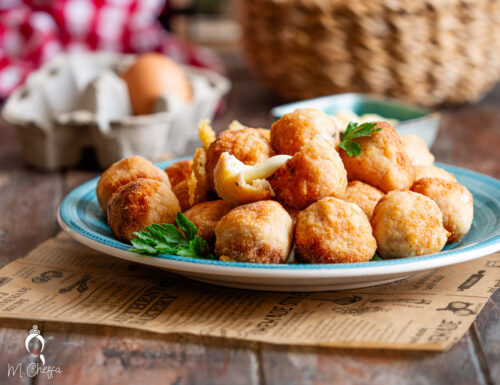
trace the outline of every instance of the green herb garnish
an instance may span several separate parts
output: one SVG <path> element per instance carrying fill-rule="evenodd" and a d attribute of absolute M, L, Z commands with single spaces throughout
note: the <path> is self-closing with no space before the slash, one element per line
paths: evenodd
<path fill-rule="evenodd" d="M 153 255 L 162 254 L 171 254 L 186 257 L 194 258 L 215 259 L 214 255 L 207 252 L 207 241 L 196 235 L 198 231 L 195 225 L 191 222 L 180 212 L 176 215 L 176 222 L 184 234 L 179 231 L 175 225 L 171 224 L 155 224 L 148 226 L 144 230 L 134 233 L 135 237 L 130 241 L 134 247 L 128 251 L 143 254 Z"/>
<path fill-rule="evenodd" d="M 382 261 L 383 259 L 376 253 L 375 253 L 371 260 L 372 261 Z"/>
<path fill-rule="evenodd" d="M 347 154 L 352 157 L 361 154 L 361 147 L 359 143 L 352 140 L 360 137 L 366 137 L 370 135 L 375 132 L 381 131 L 381 128 L 374 129 L 377 123 L 364 123 L 360 125 L 357 123 L 351 121 L 348 125 L 345 131 L 342 136 L 339 146 L 346 151 Z"/>

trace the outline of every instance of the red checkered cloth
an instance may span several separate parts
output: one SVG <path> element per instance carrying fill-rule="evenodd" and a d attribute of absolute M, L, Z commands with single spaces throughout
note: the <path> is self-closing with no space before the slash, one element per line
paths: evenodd
<path fill-rule="evenodd" d="M 177 62 L 222 71 L 222 66 L 219 60 L 210 50 L 200 47 L 195 47 L 172 36 L 161 26 L 157 19 L 165 5 L 165 0 L 0 0 L 0 98 L 5 98 L 18 86 L 22 84 L 28 74 L 60 52 L 74 52 L 103 50 L 119 52 L 136 53 L 156 51 L 166 54 Z"/>

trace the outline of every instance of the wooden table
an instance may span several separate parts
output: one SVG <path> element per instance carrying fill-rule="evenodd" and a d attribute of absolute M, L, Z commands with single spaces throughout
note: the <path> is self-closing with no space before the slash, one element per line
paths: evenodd
<path fill-rule="evenodd" d="M 69 384 L 205 384 L 284 384 L 468 384 L 500 384 L 500 291 L 496 291 L 467 334 L 449 352 L 437 353 L 404 351 L 283 347 L 259 343 L 237 344 L 218 339 L 161 335 L 120 328 L 0 319 L 0 384 L 38 383 Z M 19 143 L 13 129 L 2 125 L 0 129 L 0 267 L 24 255 L 37 245 L 60 231 L 56 221 L 56 210 L 63 196 L 79 184 L 98 174 L 89 170 L 89 162 L 77 170 L 47 174 L 28 169 L 23 165 Z M 445 111 L 438 139 L 432 150 L 438 161 L 465 167 L 500 178 L 500 86 L 478 105 L 455 108 Z M 221 130 L 235 117 L 247 125 L 269 127 L 271 120 L 268 110 L 279 102 L 250 76 L 236 55 L 225 55 L 233 84 L 225 112 L 216 122 L 216 127 Z M 33 323 L 37 323 L 49 343 L 43 353 L 64 372 L 50 381 L 45 378 L 6 378 L 7 364 L 20 362 L 24 355 L 24 340 Z"/>

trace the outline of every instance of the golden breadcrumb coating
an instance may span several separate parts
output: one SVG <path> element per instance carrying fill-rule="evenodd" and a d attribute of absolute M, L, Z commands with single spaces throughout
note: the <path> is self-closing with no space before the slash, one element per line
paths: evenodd
<path fill-rule="evenodd" d="M 348 174 L 348 179 L 362 181 L 380 189 L 385 192 L 400 189 L 409 189 L 413 182 L 413 167 L 408 156 L 404 150 L 403 145 L 396 130 L 387 122 L 376 122 L 375 128 L 381 128 L 381 131 L 373 133 L 368 137 L 361 137 L 353 140 L 360 144 L 362 152 L 358 155 L 352 157 L 347 154 L 345 150 L 340 149 L 340 154 Z"/>
<path fill-rule="evenodd" d="M 209 189 L 206 172 L 206 158 L 207 160 L 206 151 L 202 148 L 196 148 L 193 158 L 192 170 L 187 182 L 188 186 L 189 204 L 191 206 L 202 202 L 206 200 Z"/>
<path fill-rule="evenodd" d="M 171 186 L 168 175 L 161 169 L 148 160 L 140 156 L 132 156 L 116 162 L 107 169 L 100 177 L 97 184 L 96 193 L 99 204 L 105 213 L 107 203 L 115 191 L 120 187 L 138 178 L 147 178 L 157 180 L 164 183 L 169 187 Z"/>
<path fill-rule="evenodd" d="M 210 188 L 214 189 L 214 183 L 213 179 L 215 167 L 222 153 L 227 152 L 232 155 L 245 164 L 252 165 L 263 161 L 274 155 L 274 153 L 268 141 L 260 134 L 258 130 L 251 128 L 243 128 L 241 129 L 236 129 L 223 131 L 211 145 L 207 151 L 207 157 L 206 168 L 207 178 Z"/>
<path fill-rule="evenodd" d="M 359 206 L 367 216 L 369 218 L 371 218 L 374 209 L 379 200 L 384 196 L 384 193 L 380 190 L 363 182 L 357 181 L 353 181 L 348 183 L 346 190 L 340 198 L 345 201 L 353 203 Z"/>
<path fill-rule="evenodd" d="M 270 177 L 267 179 L 269 180 L 278 200 L 286 206 L 303 209 L 320 199 L 329 196 L 339 197 L 344 193 L 347 185 L 346 171 L 339 155 L 331 143 L 320 137 L 316 137 L 314 140 L 309 142 Z"/>
<path fill-rule="evenodd" d="M 414 166 L 423 165 L 433 165 L 435 158 L 430 151 L 423 139 L 416 135 L 408 134 L 404 134 L 400 136 L 404 149 L 408 156 L 411 162 Z"/>
<path fill-rule="evenodd" d="M 185 180 L 173 186 L 172 190 L 178 199 L 181 209 L 182 212 L 188 210 L 191 206 L 189 202 L 189 189 L 188 182 L 189 181 Z"/>
<path fill-rule="evenodd" d="M 188 179 L 191 171 L 193 159 L 176 162 L 166 168 L 165 171 L 169 178 L 172 187 L 175 187 L 179 183 Z"/>
<path fill-rule="evenodd" d="M 443 215 L 443 225 L 450 234 L 448 242 L 457 242 L 469 231 L 473 220 L 473 196 L 467 188 L 457 182 L 436 178 L 420 178 L 412 187 L 412 191 L 425 195 L 434 201 L 439 207 Z"/>
<path fill-rule="evenodd" d="M 134 236 L 134 232 L 139 231 L 150 225 L 155 224 L 174 223 L 177 214 L 180 210 L 179 202 L 169 186 L 156 180 L 140 178 L 132 181 L 127 184 L 120 187 L 111 198 L 107 205 L 107 217 L 109 226 L 111 230 L 118 239 L 125 241 L 130 241 Z"/>
<path fill-rule="evenodd" d="M 256 129 L 266 140 L 270 142 L 271 133 L 270 129 L 260 128 L 256 128 Z"/>
<path fill-rule="evenodd" d="M 295 229 L 295 241 L 296 251 L 302 259 L 309 263 L 344 263 L 365 262 L 370 260 L 376 251 L 377 245 L 368 219 L 361 209 L 356 205 L 333 197 L 328 197 L 318 201 L 299 213 Z"/>
<path fill-rule="evenodd" d="M 416 182 L 423 178 L 438 178 L 451 181 L 457 181 L 454 175 L 443 169 L 432 165 L 427 165 L 425 166 L 414 166 L 414 181 Z"/>
<path fill-rule="evenodd" d="M 371 220 L 374 235 L 378 245 L 378 252 L 382 258 L 400 258 L 424 255 L 439 252 L 446 244 L 448 233 L 443 224 L 443 216 L 437 204 L 428 197 L 411 191 L 391 191 L 380 199 L 374 210 Z"/>
<path fill-rule="evenodd" d="M 203 119 L 205 120 L 201 120 L 198 124 L 198 132 L 199 138 L 205 150 L 209 150 L 208 149 L 212 142 L 216 139 L 216 135 L 214 130 L 213 129 L 210 125 L 210 121 L 207 119 Z"/>
<path fill-rule="evenodd" d="M 240 122 L 237 120 L 233 120 L 228 126 L 228 130 L 242 129 L 247 128 L 251 128 L 244 125 Z"/>
<path fill-rule="evenodd" d="M 228 130 L 240 129 L 247 128 L 251 128 L 251 127 L 246 126 L 236 120 L 234 120 L 228 125 Z M 260 128 L 252 128 L 254 129 L 256 130 L 269 141 L 270 141 L 270 129 Z"/>
<path fill-rule="evenodd" d="M 216 255 L 240 262 L 263 263 L 284 263 L 288 256 L 291 246 L 293 235 L 293 223 L 288 213 L 278 202 L 267 200 L 252 203 L 234 208 L 220 220 L 215 229 L 216 238 L 215 251 Z"/>
<path fill-rule="evenodd" d="M 203 202 L 196 205 L 191 208 L 184 213 L 187 218 L 195 225 L 198 230 L 197 235 L 204 239 L 212 248 L 215 244 L 215 228 L 220 219 L 224 216 L 231 210 L 232 206 L 222 200 L 217 200 L 215 201 Z"/>
<path fill-rule="evenodd" d="M 334 120 L 322 111 L 310 108 L 302 108 L 286 114 L 282 117 L 272 124 L 270 135 L 271 139 L 271 144 L 276 154 L 280 154 L 293 155 L 302 149 L 302 147 L 319 135 L 323 137 L 334 146 L 338 145 L 340 138 L 339 130 Z"/>

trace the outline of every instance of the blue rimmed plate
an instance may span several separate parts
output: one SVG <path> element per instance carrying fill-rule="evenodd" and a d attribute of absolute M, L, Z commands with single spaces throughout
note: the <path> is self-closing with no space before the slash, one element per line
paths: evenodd
<path fill-rule="evenodd" d="M 500 249 L 500 181 L 490 177 L 461 168 L 437 164 L 455 175 L 460 183 L 466 186 L 474 196 L 474 219 L 471 230 L 460 242 L 448 245 L 439 253 L 418 257 L 361 263 L 324 265 L 310 264 L 268 265 L 193 259 L 171 255 L 151 256 L 144 256 L 129 252 L 130 245 L 126 244 L 115 239 L 109 229 L 105 217 L 98 204 L 95 192 L 97 178 L 82 184 L 67 195 L 60 206 L 58 220 L 61 227 L 79 242 L 98 251 L 133 262 L 159 267 L 194 279 L 218 285 L 259 290 L 284 291 L 313 291 L 336 290 L 366 287 L 391 282 L 422 271 L 466 261 L 490 254 Z M 164 168 L 181 158 L 159 163 L 158 166 Z"/>

